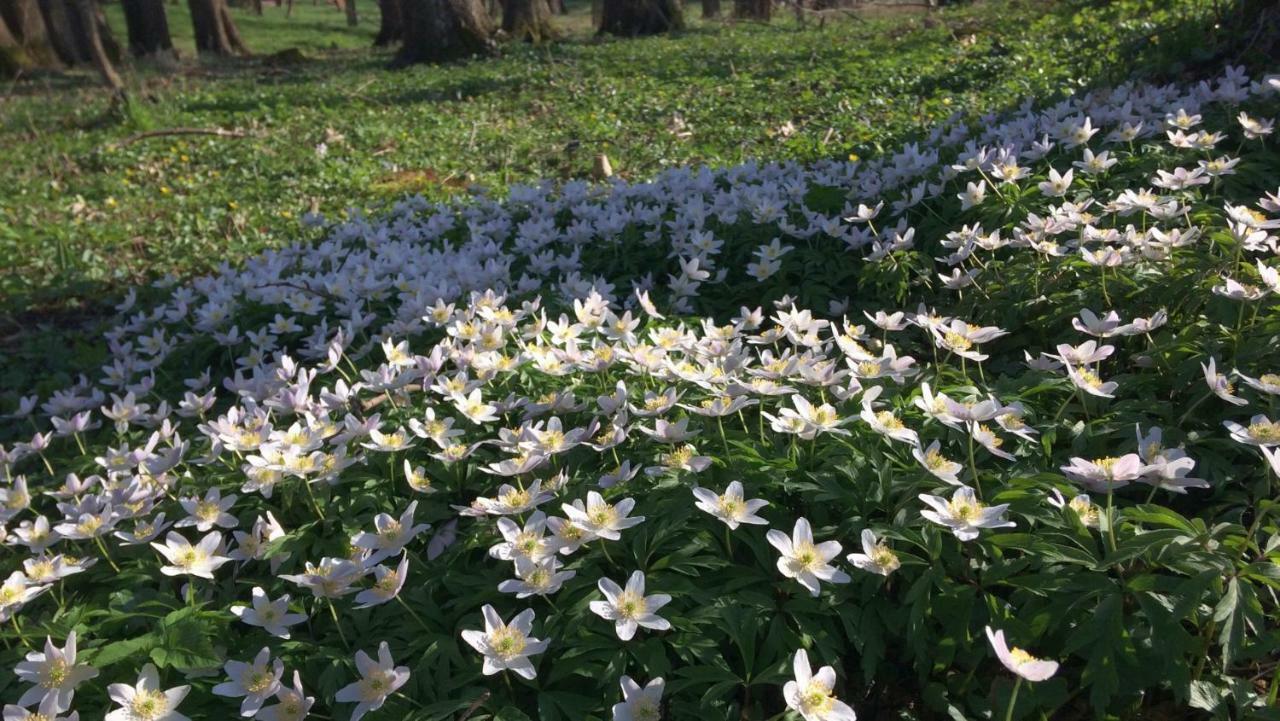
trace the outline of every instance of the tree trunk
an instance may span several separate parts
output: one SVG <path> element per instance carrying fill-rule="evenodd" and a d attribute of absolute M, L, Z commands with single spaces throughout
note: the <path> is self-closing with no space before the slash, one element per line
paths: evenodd
<path fill-rule="evenodd" d="M 0 13 L 0 77 L 13 77 L 35 65 L 17 38 L 15 32 L 10 30 L 8 23 L 4 15 Z"/>
<path fill-rule="evenodd" d="M 145 57 L 164 55 L 172 58 L 175 54 L 168 25 L 166 12 L 162 0 L 122 0 L 122 7 L 125 17 L 130 52 L 136 57 Z"/>
<path fill-rule="evenodd" d="M 238 54 L 247 56 L 251 54 L 246 44 L 245 44 L 231 15 L 225 0 L 217 0 L 220 20 L 223 25 L 225 32 L 233 50 Z"/>
<path fill-rule="evenodd" d="M 39 8 L 34 0 L 0 0 L 0 23 L 6 33 L 6 39 L 0 46 L 0 76 L 13 74 L 20 70 L 38 67 L 43 68 L 58 68 L 62 64 L 50 40 Z"/>
<path fill-rule="evenodd" d="M 99 47 L 107 61 L 114 63 L 121 58 L 120 46 L 115 40 L 100 8 L 93 2 L 86 8 L 79 7 L 78 0 L 38 0 L 39 12 L 49 43 L 59 59 L 66 65 L 89 64 L 97 65 L 94 47 Z"/>
<path fill-rule="evenodd" d="M 192 20 L 196 48 L 198 53 L 229 56 L 237 53 L 248 54 L 224 0 L 187 0 Z"/>
<path fill-rule="evenodd" d="M 551 8 L 546 0 L 506 0 L 502 18 L 502 29 L 513 39 L 537 43 L 551 38 L 555 35 L 551 22 Z"/>
<path fill-rule="evenodd" d="M 600 34 L 610 34 L 629 37 L 658 34 L 683 27 L 683 16 L 680 0 L 603 0 L 602 16 L 599 29 Z"/>
<path fill-rule="evenodd" d="M 718 17 L 721 13 L 720 0 L 702 0 L 702 18 L 707 19 Z"/>
<path fill-rule="evenodd" d="M 347 25 L 351 27 L 354 27 L 358 25 L 358 15 L 355 0 L 345 0 L 344 7 L 346 17 Z"/>
<path fill-rule="evenodd" d="M 403 0 L 404 42 L 393 62 L 395 68 L 417 63 L 444 62 L 493 51 L 493 29 L 492 22 L 481 0 Z"/>
<path fill-rule="evenodd" d="M 381 47 L 393 44 L 403 38 L 403 21 L 401 0 L 378 0 L 381 14 L 379 30 L 374 42 L 375 46 Z"/>
<path fill-rule="evenodd" d="M 772 7 L 772 0 L 734 0 L 734 15 L 738 18 L 757 20 L 767 22 L 770 20 Z"/>
<path fill-rule="evenodd" d="M 50 45 L 61 62 L 66 65 L 75 65 L 87 62 L 90 58 L 82 51 L 83 45 L 77 42 L 77 30 L 79 23 L 68 10 L 63 0 L 38 0 L 38 6 Z"/>
<path fill-rule="evenodd" d="M 121 78 L 115 69 L 109 56 L 99 24 L 101 11 L 93 0 L 72 0 L 84 34 L 83 41 L 87 44 L 85 49 L 103 80 L 104 84 L 119 96 L 123 96 L 124 86 Z"/>

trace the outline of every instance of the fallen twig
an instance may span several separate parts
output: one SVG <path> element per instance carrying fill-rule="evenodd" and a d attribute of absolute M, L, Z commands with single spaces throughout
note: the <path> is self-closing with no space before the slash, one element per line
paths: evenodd
<path fill-rule="evenodd" d="M 217 137 L 238 138 L 249 137 L 249 132 L 226 130 L 219 128 L 169 128 L 160 130 L 146 131 L 132 135 L 122 140 L 105 145 L 102 149 L 118 149 L 148 138 L 184 135 L 201 135 Z"/>

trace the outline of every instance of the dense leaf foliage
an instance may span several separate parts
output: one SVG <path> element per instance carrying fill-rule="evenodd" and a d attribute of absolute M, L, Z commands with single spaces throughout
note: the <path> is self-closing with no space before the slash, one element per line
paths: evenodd
<path fill-rule="evenodd" d="M 9 664 L 49 637 L 51 659 L 71 636 L 98 679 L 63 695 L 9 676 L 0 692 L 27 707 L 120 719 L 198 717 L 322 717 L 553 719 L 647 718 L 843 718 L 841 702 L 865 717 L 1130 718 L 1139 713 L 1266 718 L 1277 697 L 1278 478 L 1276 217 L 1280 215 L 1271 127 L 1280 81 L 1233 70 L 1193 87 L 1128 85 L 968 123 L 956 115 L 919 143 L 864 161 L 673 169 L 646 183 L 517 185 L 504 200 L 404 201 L 389 216 L 323 227 L 324 240 L 265 253 L 137 309 L 127 300 L 101 377 L 20 405 L 8 425 L 22 440 L 0 449 L 9 576 L 0 593 Z M 49 688 L 71 687 L 72 658 Z"/>

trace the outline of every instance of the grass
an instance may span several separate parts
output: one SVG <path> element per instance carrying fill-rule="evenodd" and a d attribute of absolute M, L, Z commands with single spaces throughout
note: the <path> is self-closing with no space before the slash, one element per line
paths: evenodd
<path fill-rule="evenodd" d="M 88 75 L 40 78 L 14 84 L 0 109 L 0 206 L 0 386 L 22 388 L 37 378 L 57 386 L 101 353 L 85 331 L 124 287 L 168 274 L 189 276 L 299 236 L 298 219 L 309 210 L 335 217 L 375 210 L 408 192 L 441 198 L 477 185 L 499 192 L 512 183 L 590 176 L 595 154 L 606 153 L 620 177 L 639 180 L 669 166 L 863 155 L 891 147 L 956 111 L 998 111 L 1029 95 L 1049 98 L 1106 78 L 1107 61 L 1135 39 L 1150 51 L 1165 26 L 1208 7 L 1196 0 L 1127 3 L 1128 13 L 1109 22 L 1114 6 L 1039 0 L 983 3 L 937 13 L 800 23 L 783 16 L 770 26 L 697 21 L 679 36 L 599 42 L 589 37 L 588 6 L 576 5 L 564 23 L 565 41 L 548 46 L 507 45 L 499 58 L 395 72 L 384 69 L 389 54 L 369 49 L 377 18 L 372 4 L 364 3 L 362 25 L 352 30 L 334 7 L 300 3 L 289 20 L 273 5 L 261 17 L 237 10 L 237 21 L 257 60 L 194 62 L 185 6 L 170 6 L 170 25 L 188 62 L 178 74 L 164 75 L 143 67 L 130 75 L 134 103 L 116 112 Z M 116 145 L 138 132 L 174 127 L 218 127 L 244 132 L 244 138 L 163 137 Z M 272 54 L 295 46 L 307 56 L 301 62 L 274 62 Z M 123 22 L 112 6 L 111 20 L 123 38 Z"/>

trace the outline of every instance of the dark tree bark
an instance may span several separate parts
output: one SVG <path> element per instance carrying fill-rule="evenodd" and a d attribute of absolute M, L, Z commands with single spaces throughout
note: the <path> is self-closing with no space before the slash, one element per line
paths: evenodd
<path fill-rule="evenodd" d="M 502 28 L 512 39 L 537 43 L 554 37 L 554 30 L 551 23 L 551 8 L 546 0 L 506 0 L 503 10 Z"/>
<path fill-rule="evenodd" d="M 720 0 L 702 0 L 702 18 L 707 19 L 718 17 L 721 13 Z"/>
<path fill-rule="evenodd" d="M 355 0 L 344 0 L 344 9 L 348 26 L 353 27 L 358 26 L 358 15 Z"/>
<path fill-rule="evenodd" d="M 17 38 L 15 32 L 10 30 L 8 23 L 4 15 L 0 13 L 0 77 L 12 77 L 32 66 L 32 62 Z"/>
<path fill-rule="evenodd" d="M 493 23 L 481 0 L 403 0 L 404 43 L 392 63 L 393 67 L 402 67 L 417 63 L 446 62 L 478 54 L 487 54 L 493 50 Z"/>
<path fill-rule="evenodd" d="M 0 0 L 0 22 L 6 34 L 5 42 L 0 46 L 0 66 L 0 75 L 11 75 L 19 71 L 32 68 L 42 68 L 55 69 L 61 66 L 62 62 L 52 46 L 39 8 L 35 0 Z"/>
<path fill-rule="evenodd" d="M 123 98 L 124 88 L 123 81 L 115 69 L 107 49 L 100 25 L 101 13 L 94 0 L 73 0 L 75 11 L 84 33 L 83 40 L 86 44 L 85 49 L 106 86 Z M 105 27 L 105 22 L 101 22 L 101 26 Z"/>
<path fill-rule="evenodd" d="M 125 17 L 130 52 L 136 57 L 149 57 L 159 55 L 173 57 L 174 51 L 163 0 L 122 0 L 122 7 Z"/>
<path fill-rule="evenodd" d="M 50 45 L 61 62 L 67 65 L 96 64 L 95 45 L 100 46 L 107 60 L 114 63 L 121 58 L 120 47 L 114 38 L 100 7 L 92 2 L 84 13 L 76 0 L 38 0 L 39 13 Z"/>
<path fill-rule="evenodd" d="M 772 0 L 734 0 L 734 15 L 739 18 L 756 20 L 766 22 L 770 21 L 772 8 Z"/>
<path fill-rule="evenodd" d="M 403 21 L 401 0 L 378 0 L 380 9 L 380 22 L 379 31 L 375 39 L 374 44 L 379 47 L 386 46 L 397 42 L 403 38 Z"/>
<path fill-rule="evenodd" d="M 683 27 L 683 15 L 680 0 L 603 0 L 602 16 L 598 33 L 629 37 L 658 34 Z"/>
<path fill-rule="evenodd" d="M 66 65 L 82 64 L 88 61 L 87 54 L 83 52 L 83 46 L 77 42 L 77 29 L 79 25 L 63 0 L 38 0 L 38 6 L 50 45 L 61 62 Z"/>
<path fill-rule="evenodd" d="M 251 54 L 249 49 L 243 40 L 231 15 L 225 0 L 217 0 L 220 19 L 232 48 L 238 54 L 247 56 Z"/>
<path fill-rule="evenodd" d="M 188 0 L 188 6 L 191 14 L 197 53 L 229 56 L 237 53 L 249 54 L 229 13 L 225 0 Z"/>

